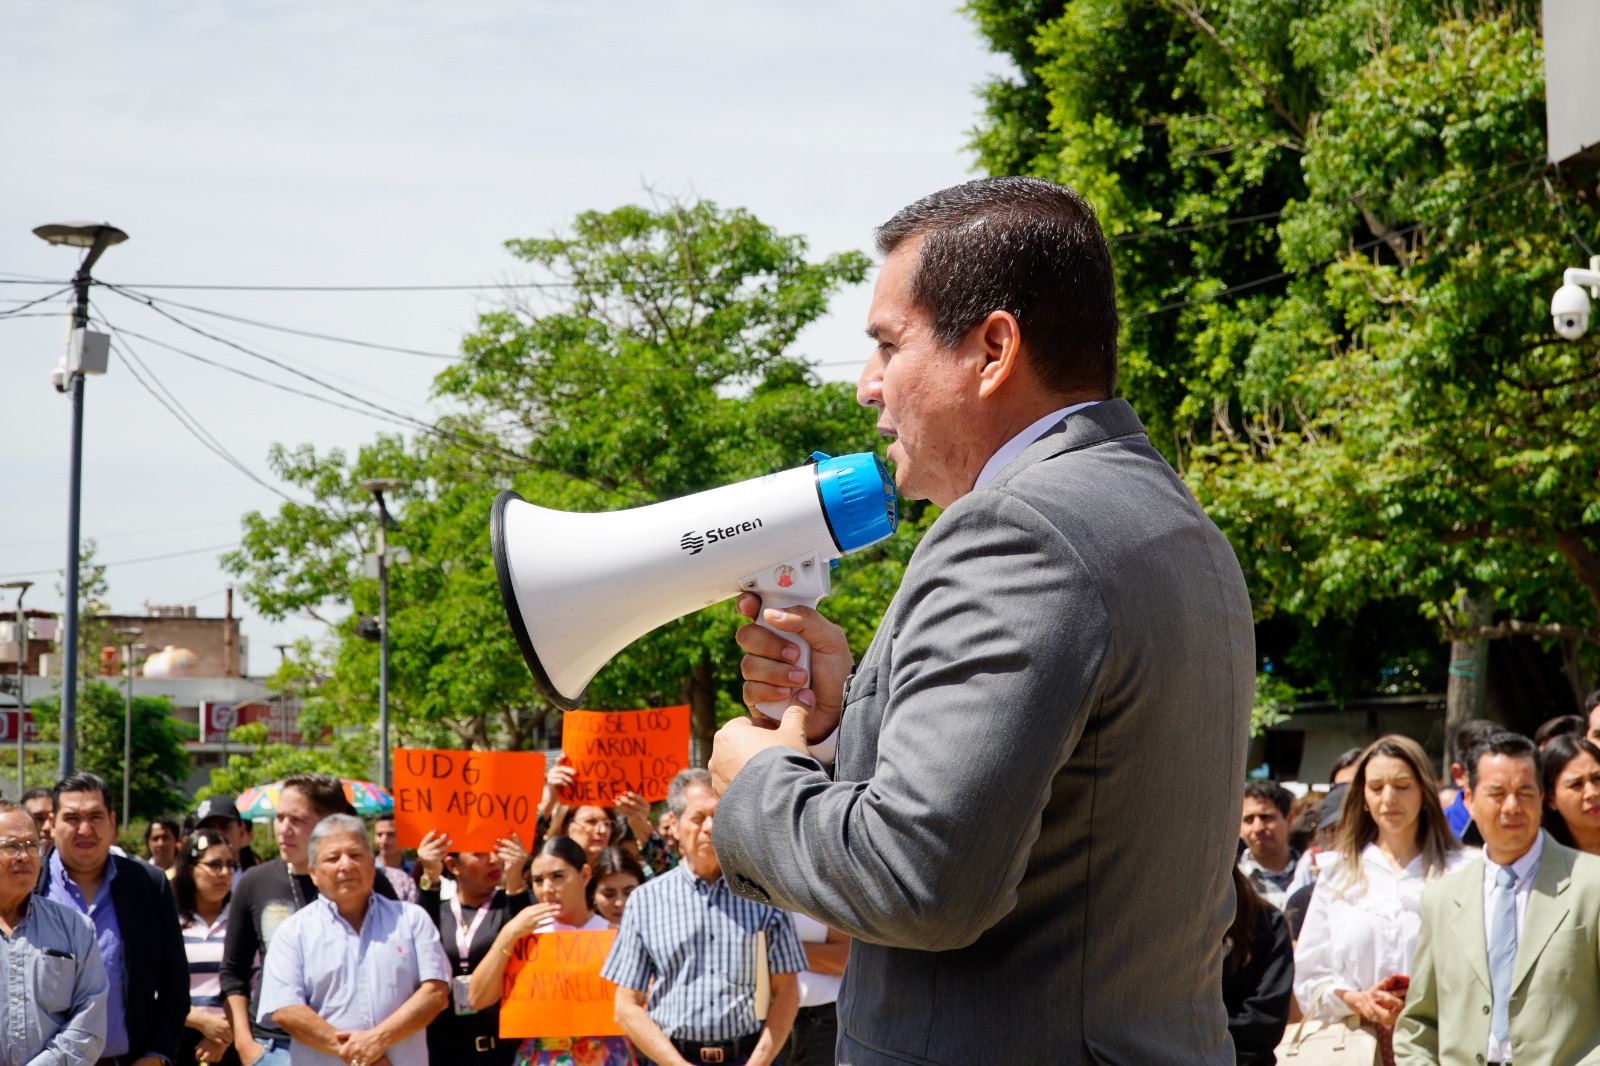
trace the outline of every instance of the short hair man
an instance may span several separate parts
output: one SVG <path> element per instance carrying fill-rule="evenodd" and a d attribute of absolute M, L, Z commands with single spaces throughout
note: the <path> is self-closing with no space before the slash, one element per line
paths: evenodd
<path fill-rule="evenodd" d="M 29 790 L 22 796 L 22 804 L 36 824 L 37 830 L 43 840 L 50 832 L 54 806 L 53 794 L 50 788 L 41 786 Z"/>
<path fill-rule="evenodd" d="M 646 882 L 630 895 L 615 942 L 600 974 L 617 984 L 616 1018 L 635 1045 L 659 1066 L 706 1063 L 767 1065 L 784 1049 L 799 1006 L 797 973 L 806 967 L 806 956 L 789 916 L 771 907 L 735 896 L 725 882 L 711 839 L 718 798 L 705 769 L 680 771 L 671 787 L 683 807 L 676 823 L 682 859 L 679 866 Z M 771 1002 L 765 1020 L 755 1015 L 756 964 L 763 960 L 770 974 Z M 762 934 L 766 944 L 766 960 L 754 959 Z"/>
<path fill-rule="evenodd" d="M 323 818 L 309 834 L 308 859 L 320 896 L 285 921 L 275 937 L 264 969 L 258 1019 L 270 1020 L 290 1035 L 292 1066 L 377 1066 L 384 1058 L 393 1066 L 429 1066 L 425 1028 L 447 1005 L 450 968 L 433 921 L 420 909 L 375 894 L 376 862 L 365 824 L 353 815 L 337 814 Z"/>
<path fill-rule="evenodd" d="M 1491 736 L 1503 731 L 1503 727 L 1489 720 L 1475 719 L 1460 723 L 1451 733 L 1450 742 L 1451 764 L 1448 771 L 1457 791 L 1454 800 L 1444 810 L 1447 822 L 1458 838 L 1475 846 L 1480 843 L 1466 800 L 1466 787 L 1469 776 L 1470 753 L 1476 745 Z"/>
<path fill-rule="evenodd" d="M 276 932 L 291 915 L 318 898 L 318 886 L 312 876 L 308 856 L 309 836 L 323 819 L 334 814 L 355 814 L 338 779 L 324 774 L 304 773 L 285 777 L 273 821 L 281 858 L 257 865 L 239 878 L 231 901 L 219 981 L 241 1062 L 257 1066 L 287 1066 L 290 1060 L 290 1035 L 254 1009 L 260 986 L 255 980 L 258 959 L 268 960 Z M 394 899 L 394 890 L 386 878 L 377 880 L 375 892 Z"/>
<path fill-rule="evenodd" d="M 388 880 L 397 898 L 404 902 L 418 903 L 420 898 L 419 888 L 409 872 L 409 865 L 404 858 L 404 851 L 399 846 L 396 819 L 387 816 L 377 818 L 373 824 L 373 835 L 379 875 Z"/>
<path fill-rule="evenodd" d="M 19 803 L 0 799 L 0 970 L 7 994 L 0 997 L 0 1033 L 4 1034 L 0 1060 L 6 1066 L 69 1066 L 93 1063 L 99 1058 L 105 1042 L 107 978 L 92 928 L 78 913 L 51 900 L 33 895 L 40 867 L 41 837 L 30 813 Z"/>
<path fill-rule="evenodd" d="M 91 923 L 108 978 L 103 1057 L 119 1059 L 127 1066 L 167 1066 L 177 1061 L 182 1031 L 190 1007 L 188 966 L 173 893 L 164 873 L 137 859 L 110 854 L 119 823 L 104 781 L 93 773 L 77 772 L 59 781 L 54 789 L 53 849 L 45 863 L 35 892 L 81 914 Z"/>
<path fill-rule="evenodd" d="M 195 828 L 213 830 L 222 834 L 233 849 L 241 873 L 260 862 L 252 848 L 253 835 L 251 826 L 240 815 L 234 802 L 226 796 L 211 796 L 201 801 L 191 815 Z"/>
<path fill-rule="evenodd" d="M 1536 1063 L 1540 1066 L 1575 1066 L 1600 1060 L 1600 1012 L 1586 1006 L 1600 1001 L 1600 952 L 1595 937 L 1600 924 L 1600 859 L 1565 847 L 1541 832 L 1543 797 L 1537 750 L 1528 738 L 1502 731 L 1476 743 L 1468 755 L 1467 803 L 1484 841 L 1483 854 L 1425 888 L 1421 906 L 1422 925 L 1405 1006 L 1395 1028 L 1394 1053 L 1398 1066 L 1474 1066 L 1485 1063 Z"/>
<path fill-rule="evenodd" d="M 1238 859 L 1239 870 L 1251 881 L 1261 899 L 1282 910 L 1291 889 L 1300 855 L 1290 844 L 1289 812 L 1294 800 L 1293 794 L 1277 782 L 1269 780 L 1252 780 L 1245 785 L 1239 836 L 1247 848 Z"/>
<path fill-rule="evenodd" d="M 916 1061 L 1085 1063 L 1107 1061 L 1214 1066 L 1235 1061 L 1220 997 L 1222 940 L 1235 912 L 1229 851 L 1239 814 L 1256 662 L 1249 595 L 1234 551 L 1150 441 L 1131 404 L 1116 398 L 1118 317 L 1110 254 L 1091 206 L 1069 188 L 1039 179 L 1010 177 L 972 181 L 912 203 L 877 231 L 882 261 L 867 319 L 873 348 L 858 382 L 857 401 L 872 410 L 901 494 L 944 509 L 918 545 L 876 635 L 856 665 L 843 630 L 806 606 L 765 610 L 763 621 L 810 643 L 810 670 L 796 673 L 797 646 L 762 625 L 738 629 L 745 702 L 786 707 L 777 729 L 735 718 L 717 734 L 710 769 L 725 786 L 716 847 L 738 893 L 807 914 L 856 938 L 839 1002 L 840 1057 L 858 1066 Z M 752 618 L 761 604 L 747 594 L 737 607 Z M 1150 832 L 1151 807 L 1163 810 L 1163 832 Z M 1134 930 L 1160 928 L 1160 949 Z M 1181 867 L 1181 880 L 1151 873 Z"/>
<path fill-rule="evenodd" d="M 148 823 L 144 836 L 144 842 L 147 860 L 153 865 L 167 873 L 170 878 L 176 859 L 179 836 L 179 823 L 170 817 L 158 816 Z"/>

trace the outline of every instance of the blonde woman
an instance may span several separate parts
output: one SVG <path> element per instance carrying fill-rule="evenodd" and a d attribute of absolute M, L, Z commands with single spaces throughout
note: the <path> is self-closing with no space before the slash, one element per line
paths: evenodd
<path fill-rule="evenodd" d="M 1420 902 L 1424 885 L 1468 859 L 1445 820 L 1427 755 L 1413 740 L 1389 734 L 1363 751 L 1343 805 L 1333 848 L 1319 860 L 1320 872 L 1295 954 L 1295 996 L 1307 1017 L 1334 1020 L 1354 1018 L 1377 1031 L 1386 1062 L 1392 1062 L 1392 1027 L 1402 1008 L 1420 930 Z"/>

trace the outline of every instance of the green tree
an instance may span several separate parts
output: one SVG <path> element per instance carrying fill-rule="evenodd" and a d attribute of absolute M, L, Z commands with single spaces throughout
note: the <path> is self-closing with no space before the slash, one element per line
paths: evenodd
<path fill-rule="evenodd" d="M 869 262 L 857 252 L 809 261 L 803 239 L 780 234 L 744 211 L 703 202 L 661 202 L 579 215 L 566 235 L 508 242 L 508 250 L 545 284 L 543 303 L 522 302 L 482 315 L 478 330 L 463 340 L 464 359 L 438 375 L 436 392 L 454 411 L 417 439 L 381 438 L 354 457 L 278 448 L 271 459 L 281 478 L 312 496 L 312 504 L 247 517 L 243 547 L 227 560 L 253 603 L 270 616 L 347 604 L 355 614 L 340 623 L 313 706 L 327 709 L 328 721 L 370 721 L 377 649 L 355 636 L 355 615 L 376 613 L 376 584 L 361 573 L 360 556 L 374 541 L 370 506 L 357 484 L 366 476 L 399 476 L 412 484 L 396 501 L 400 527 L 389 539 L 410 549 L 414 561 L 393 571 L 391 594 L 391 704 L 399 737 L 441 739 L 473 747 L 526 747 L 549 709 L 536 694 L 501 609 L 488 538 L 488 507 L 496 489 L 511 488 L 538 505 L 589 512 L 639 506 L 797 465 L 815 449 L 838 453 L 873 449 L 880 443 L 847 386 L 820 383 L 789 350 L 800 331 L 823 314 L 833 291 L 863 279 Z M 665 627 L 620 654 L 590 685 L 588 703 L 598 709 L 687 702 L 704 751 L 717 721 L 737 708 L 735 613 L 724 603 Z M 855 628 L 881 612 L 915 537 L 919 510 L 896 546 L 841 569 L 833 604 Z"/>
<path fill-rule="evenodd" d="M 78 707 L 80 742 L 78 768 L 98 774 L 107 783 L 114 807 L 120 807 L 125 769 L 130 775 L 130 810 L 117 812 L 124 822 L 183 810 L 186 800 L 184 786 L 192 765 L 184 741 L 196 739 L 194 727 L 173 718 L 171 701 L 164 697 L 135 696 L 132 702 L 131 764 L 124 764 L 125 693 L 121 688 L 91 680 L 80 688 Z M 37 699 L 32 708 L 47 736 L 58 736 L 60 707 L 58 695 Z"/>
<path fill-rule="evenodd" d="M 1299 685 L 1339 697 L 1437 681 L 1441 637 L 1536 635 L 1559 646 L 1575 688 L 1593 676 L 1600 631 L 1600 509 L 1593 474 L 1600 452 L 1593 425 L 1595 345 L 1557 342 L 1544 307 L 1563 267 L 1600 236 L 1596 195 L 1578 175 L 1544 168 L 1542 59 L 1534 3 L 1435 4 L 1401 0 L 1072 0 L 1048 6 L 974 0 L 978 24 L 1024 68 L 1006 92 L 1029 92 L 1050 104 L 1046 129 L 1010 130 L 1036 107 L 991 113 L 975 142 L 991 170 L 1039 173 L 1077 185 L 1095 201 L 1113 243 L 1124 313 L 1124 391 L 1242 555 L 1260 619 L 1283 623 L 1263 630 Z M 1358 682 L 1322 649 L 1348 646 L 1357 623 L 1384 633 L 1388 650 Z M 1488 602 L 1492 616 L 1467 617 L 1462 602 Z M 1033 143 L 1039 150 L 1020 158 L 1009 146 Z M 1440 625 L 1415 627 L 1418 612 Z"/>

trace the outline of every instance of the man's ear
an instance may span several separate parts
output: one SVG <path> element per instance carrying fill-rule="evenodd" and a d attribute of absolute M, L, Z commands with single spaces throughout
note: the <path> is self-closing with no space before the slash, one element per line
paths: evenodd
<path fill-rule="evenodd" d="M 1012 313 L 1002 310 L 991 312 L 975 329 L 975 340 L 981 349 L 984 361 L 980 371 L 979 397 L 990 398 L 1017 374 L 1022 372 L 1021 359 L 1022 337 L 1019 323 Z"/>

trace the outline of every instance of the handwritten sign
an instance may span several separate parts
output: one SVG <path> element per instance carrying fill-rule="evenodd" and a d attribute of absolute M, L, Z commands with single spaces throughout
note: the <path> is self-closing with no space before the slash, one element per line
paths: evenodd
<path fill-rule="evenodd" d="M 615 984 L 600 977 L 600 971 L 614 941 L 614 930 L 546 933 L 523 938 L 515 946 L 505 969 L 499 1031 L 500 1038 L 607 1036 L 624 1036 L 622 1028 L 614 1021 Z"/>
<path fill-rule="evenodd" d="M 635 791 L 651 802 L 665 800 L 671 779 L 688 765 L 690 711 L 687 705 L 656 709 L 614 712 L 572 711 L 563 716 L 563 754 L 577 776 L 574 784 L 561 790 L 560 800 L 569 806 L 582 805 L 614 806 L 617 796 Z"/>
<path fill-rule="evenodd" d="M 495 840 L 517 831 L 525 845 L 532 847 L 545 776 L 545 757 L 540 753 L 401 749 L 396 749 L 393 770 L 396 825 L 400 847 L 417 847 L 428 831 L 437 830 L 452 837 L 451 851 L 492 852 Z"/>

